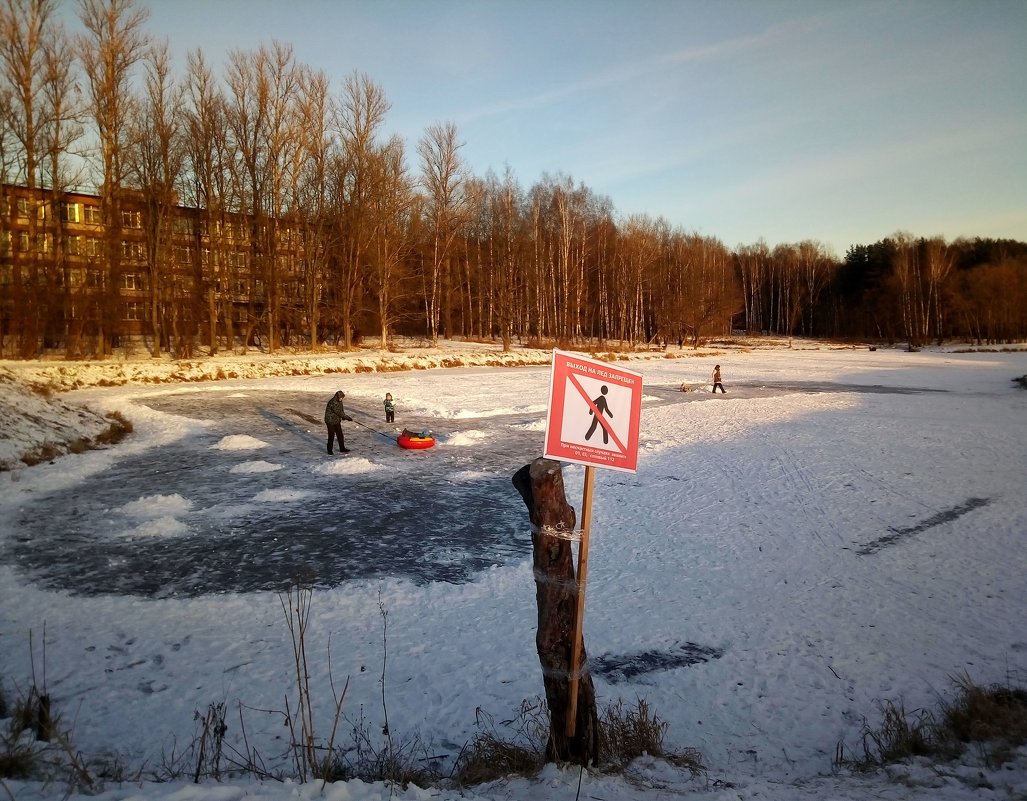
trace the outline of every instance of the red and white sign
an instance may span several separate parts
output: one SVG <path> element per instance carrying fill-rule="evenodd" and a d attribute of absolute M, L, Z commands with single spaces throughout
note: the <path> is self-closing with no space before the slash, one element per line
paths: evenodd
<path fill-rule="evenodd" d="M 637 470 L 638 441 L 642 392 L 642 375 L 574 354 L 553 350 L 549 406 L 545 439 L 544 457 L 590 466 L 632 472 Z"/>

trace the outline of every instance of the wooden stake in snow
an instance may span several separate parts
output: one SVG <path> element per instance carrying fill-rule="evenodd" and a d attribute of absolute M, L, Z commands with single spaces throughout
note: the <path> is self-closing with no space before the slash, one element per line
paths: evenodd
<path fill-rule="evenodd" d="M 583 628 L 585 605 L 585 593 L 587 578 L 589 535 L 591 516 L 592 495 L 594 486 L 594 468 L 589 466 L 585 468 L 585 476 L 581 510 L 582 518 L 580 537 L 578 563 L 575 624 L 572 642 L 571 677 L 569 691 L 569 711 L 566 723 L 566 734 L 570 739 L 575 735 L 579 674 L 582 668 Z"/>

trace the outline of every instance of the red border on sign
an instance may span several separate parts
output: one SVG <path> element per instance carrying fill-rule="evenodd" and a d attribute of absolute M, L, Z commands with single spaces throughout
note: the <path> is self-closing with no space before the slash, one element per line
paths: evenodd
<path fill-rule="evenodd" d="M 554 350 L 552 363 L 549 406 L 546 430 L 544 457 L 596 467 L 636 473 L 642 392 L 642 375 L 574 354 Z M 581 377 L 605 383 L 630 392 L 626 436 L 619 436 L 610 420 L 597 409 L 589 392 L 582 386 Z M 580 427 L 581 403 L 582 399 L 613 440 L 616 449 L 602 448 L 574 439 L 572 432 Z M 620 425 L 616 425 L 622 431 L 626 430 Z"/>

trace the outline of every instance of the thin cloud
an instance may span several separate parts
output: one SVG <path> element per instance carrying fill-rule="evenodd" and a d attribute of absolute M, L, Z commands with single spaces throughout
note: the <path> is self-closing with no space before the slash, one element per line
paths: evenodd
<path fill-rule="evenodd" d="M 536 94 L 483 105 L 456 115 L 457 122 L 468 122 L 486 117 L 543 107 L 575 95 L 632 82 L 661 73 L 683 64 L 714 61 L 765 48 L 771 45 L 782 45 L 796 38 L 806 38 L 822 25 L 822 18 L 829 15 L 776 24 L 757 34 L 736 37 L 719 42 L 676 50 L 645 59 L 614 65 L 588 78 L 563 84 Z"/>
<path fill-rule="evenodd" d="M 655 55 L 648 59 L 614 65 L 590 77 L 562 84 L 528 96 L 483 105 L 456 115 L 457 122 L 465 122 L 518 111 L 542 108 L 582 93 L 633 82 L 666 72 L 681 65 L 714 62 L 770 47 L 789 47 L 791 42 L 808 41 L 809 37 L 826 26 L 825 21 L 836 14 L 826 13 L 774 25 L 759 33 L 737 37 L 710 44 L 697 45 Z"/>

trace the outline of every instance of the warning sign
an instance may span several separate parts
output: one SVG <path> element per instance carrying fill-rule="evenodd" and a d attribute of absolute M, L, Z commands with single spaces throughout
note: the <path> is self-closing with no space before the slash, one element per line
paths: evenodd
<path fill-rule="evenodd" d="M 640 374 L 566 352 L 554 351 L 553 358 L 544 457 L 591 466 L 630 472 L 636 472 L 642 388 L 642 378 Z"/>

